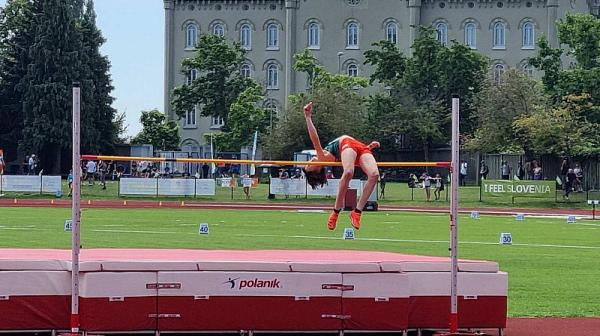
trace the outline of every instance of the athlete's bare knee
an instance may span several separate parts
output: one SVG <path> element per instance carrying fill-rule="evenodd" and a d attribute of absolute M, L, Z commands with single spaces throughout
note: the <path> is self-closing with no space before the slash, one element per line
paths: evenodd
<path fill-rule="evenodd" d="M 378 171 L 375 170 L 370 172 L 367 175 L 368 180 L 374 181 L 378 181 L 377 180 L 379 176 Z"/>
<path fill-rule="evenodd" d="M 351 169 L 345 169 L 343 173 L 342 178 L 348 179 L 352 179 L 352 178 L 354 175 L 354 168 L 349 168 Z"/>

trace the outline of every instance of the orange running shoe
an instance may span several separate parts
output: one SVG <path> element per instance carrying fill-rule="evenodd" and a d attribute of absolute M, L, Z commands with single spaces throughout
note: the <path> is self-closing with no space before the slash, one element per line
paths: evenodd
<path fill-rule="evenodd" d="M 327 223 L 327 226 L 329 230 L 334 230 L 336 227 L 338 218 L 340 213 L 332 212 Z"/>
<path fill-rule="evenodd" d="M 351 211 L 349 215 L 350 217 L 352 226 L 357 230 L 359 230 L 361 226 L 360 220 L 361 218 L 361 213 L 359 213 L 355 211 Z"/>

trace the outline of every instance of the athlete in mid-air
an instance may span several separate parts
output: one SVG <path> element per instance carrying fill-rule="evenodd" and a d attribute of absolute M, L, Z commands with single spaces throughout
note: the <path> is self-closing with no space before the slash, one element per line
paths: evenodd
<path fill-rule="evenodd" d="M 321 145 L 317 131 L 311 120 L 313 107 L 311 102 L 304 107 L 304 113 L 309 134 L 317 155 L 310 161 L 329 162 L 342 161 L 343 173 L 339 186 L 333 211 L 328 220 L 327 227 L 331 230 L 335 229 L 340 212 L 343 206 L 344 198 L 350 182 L 354 174 L 354 167 L 359 165 L 368 178 L 356 208 L 350 214 L 351 223 L 354 228 L 358 230 L 361 225 L 360 221 L 362 211 L 377 182 L 379 174 L 377 163 L 371 151 L 374 148 L 380 147 L 379 142 L 375 141 L 368 145 L 366 145 L 348 135 L 343 135 L 332 141 L 323 149 Z M 327 184 L 326 171 L 325 166 L 313 165 L 307 165 L 304 170 L 308 184 L 314 189 L 320 186 Z"/>

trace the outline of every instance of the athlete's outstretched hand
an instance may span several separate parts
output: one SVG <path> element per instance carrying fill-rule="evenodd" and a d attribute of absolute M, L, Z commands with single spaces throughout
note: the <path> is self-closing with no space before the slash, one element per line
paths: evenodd
<path fill-rule="evenodd" d="M 304 115 L 306 119 L 311 118 L 312 112 L 312 102 L 309 102 L 308 104 L 304 106 Z"/>
<path fill-rule="evenodd" d="M 378 141 L 375 141 L 371 142 L 368 146 L 369 149 L 379 148 L 380 147 L 380 143 Z"/>

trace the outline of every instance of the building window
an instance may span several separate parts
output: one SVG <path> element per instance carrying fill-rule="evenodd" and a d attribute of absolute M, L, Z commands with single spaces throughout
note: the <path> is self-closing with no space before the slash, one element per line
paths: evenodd
<path fill-rule="evenodd" d="M 502 84 L 503 80 L 503 76 L 505 71 L 505 67 L 504 64 L 496 64 L 494 67 L 494 71 L 493 73 L 495 86 L 496 85 L 498 86 Z"/>
<path fill-rule="evenodd" d="M 193 110 L 186 111 L 185 116 L 185 126 L 196 126 L 196 113 L 195 109 Z"/>
<path fill-rule="evenodd" d="M 309 40 L 308 44 L 309 48 L 313 48 L 317 49 L 320 48 L 320 28 L 318 24 L 316 23 L 312 23 L 309 27 Z"/>
<path fill-rule="evenodd" d="M 444 23 L 439 23 L 436 25 L 437 35 L 436 39 L 442 43 L 444 45 L 448 44 L 447 43 L 447 25 Z"/>
<path fill-rule="evenodd" d="M 392 22 L 387 25 L 386 32 L 386 37 L 388 41 L 394 44 L 398 43 L 397 42 L 397 38 L 398 28 L 397 24 Z"/>
<path fill-rule="evenodd" d="M 240 69 L 241 76 L 244 78 L 250 78 L 251 76 L 251 69 L 250 65 L 246 64 L 243 64 Z"/>
<path fill-rule="evenodd" d="M 274 24 L 270 24 L 268 27 L 268 39 L 267 37 L 268 43 L 268 48 L 277 48 L 278 50 L 279 44 L 279 39 L 278 37 L 279 29 L 278 25 Z"/>
<path fill-rule="evenodd" d="M 245 24 L 241 26 L 240 32 L 240 36 L 241 46 L 247 49 L 251 49 L 251 29 L 250 25 L 246 24 Z"/>
<path fill-rule="evenodd" d="M 186 82 L 187 85 L 191 85 L 194 80 L 196 80 L 197 76 L 197 70 L 195 69 L 191 69 L 188 73 L 188 74 Z"/>
<path fill-rule="evenodd" d="M 523 25 L 523 49 L 534 49 L 534 24 L 530 22 L 528 22 Z"/>
<path fill-rule="evenodd" d="M 195 24 L 189 24 L 187 28 L 186 49 L 192 49 L 196 47 L 197 43 L 197 28 Z"/>
<path fill-rule="evenodd" d="M 530 77 L 533 77 L 535 72 L 535 67 L 531 65 L 527 64 L 526 63 L 523 67 L 523 73 Z"/>
<path fill-rule="evenodd" d="M 216 24 L 213 28 L 213 34 L 220 36 L 224 36 L 225 35 L 225 31 L 223 25 L 219 24 Z"/>
<path fill-rule="evenodd" d="M 468 23 L 465 27 L 465 44 L 469 46 L 472 49 L 476 49 L 476 43 L 477 37 L 476 39 L 477 32 L 476 25 L 473 23 Z"/>
<path fill-rule="evenodd" d="M 493 49 L 505 49 L 505 26 L 503 23 L 499 22 L 494 25 L 493 45 L 494 45 Z"/>
<path fill-rule="evenodd" d="M 358 24 L 353 22 L 348 25 L 347 30 L 347 47 L 353 49 L 358 49 L 359 47 L 359 31 Z"/>
<path fill-rule="evenodd" d="M 213 116 L 211 119 L 211 128 L 219 128 L 223 126 L 224 125 L 224 121 L 222 117 L 220 116 Z"/>
<path fill-rule="evenodd" d="M 347 72 L 348 76 L 354 77 L 358 77 L 358 68 L 357 64 L 353 63 L 350 63 L 347 68 Z"/>
<path fill-rule="evenodd" d="M 276 64 L 272 64 L 268 66 L 267 71 L 267 89 L 277 89 L 278 87 L 278 69 Z"/>

